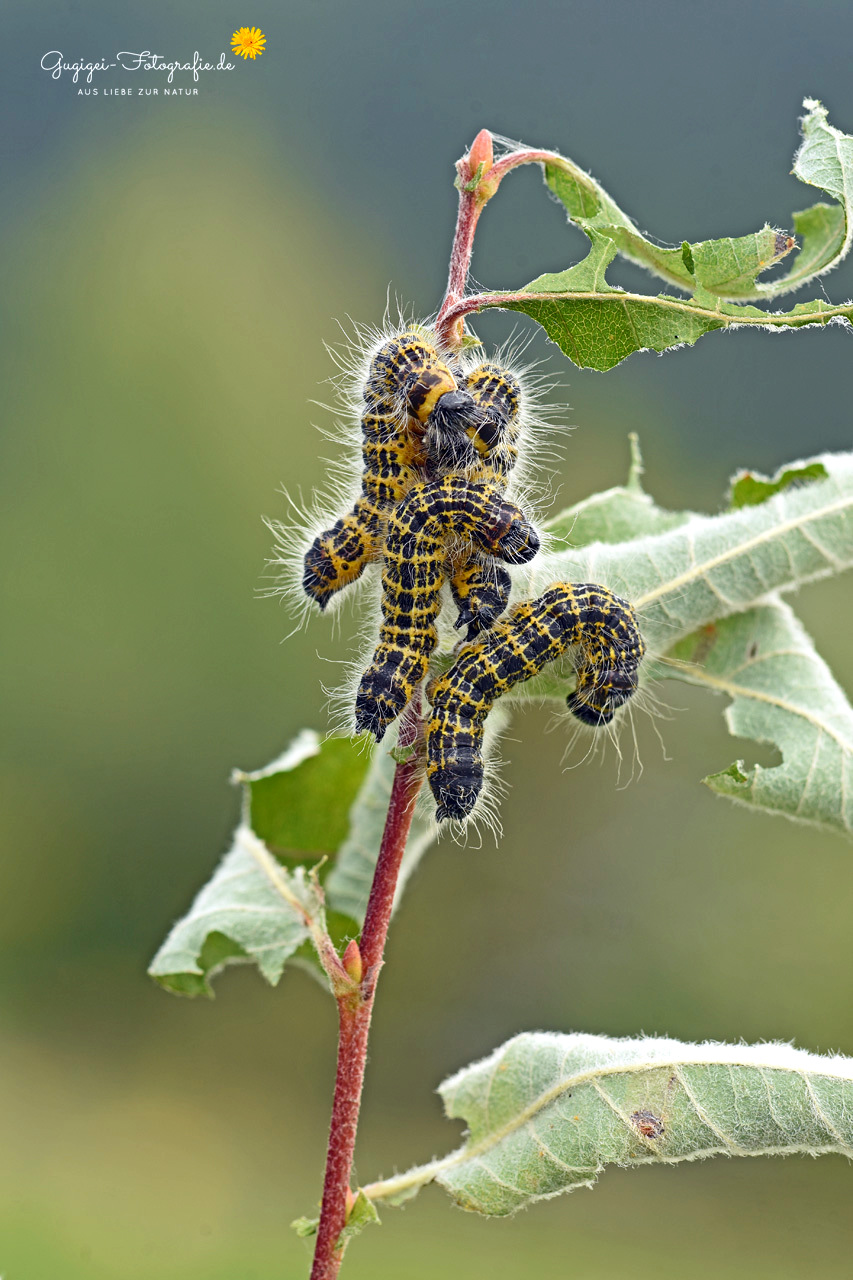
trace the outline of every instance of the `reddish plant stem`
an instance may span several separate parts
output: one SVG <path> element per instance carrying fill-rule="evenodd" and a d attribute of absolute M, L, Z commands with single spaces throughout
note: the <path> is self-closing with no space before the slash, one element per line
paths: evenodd
<path fill-rule="evenodd" d="M 386 821 L 359 945 L 364 977 L 355 993 L 339 997 L 339 1038 L 337 1068 L 321 1213 L 310 1280 L 336 1280 L 344 1251 L 338 1241 L 347 1217 L 351 1172 L 366 1062 L 367 1044 L 377 981 L 382 962 L 399 871 L 412 820 L 414 804 L 423 777 L 415 745 L 420 733 L 419 705 L 414 707 L 401 728 L 399 738 L 401 748 L 412 747 L 410 756 L 396 765 Z"/>
<path fill-rule="evenodd" d="M 411 753 L 396 766 L 386 821 L 359 945 L 363 976 L 357 990 L 339 996 L 339 1040 L 336 1078 L 322 1203 L 311 1280 L 336 1280 L 344 1253 L 339 1239 L 352 1203 L 350 1180 L 366 1062 L 368 1036 L 378 977 L 382 964 L 399 871 L 412 820 L 415 799 L 424 778 L 417 750 L 422 734 L 420 698 L 416 695 L 400 727 L 398 747 Z M 437 340 L 448 349 L 458 350 L 463 341 L 464 299 L 476 229 L 481 209 L 497 188 L 503 173 L 514 167 L 511 155 L 493 166 L 491 136 L 484 129 L 459 164 L 459 204 L 446 291 L 436 322 Z"/>
<path fill-rule="evenodd" d="M 459 203 L 456 228 L 451 254 L 448 281 L 444 298 L 436 322 L 436 336 L 443 346 L 454 349 L 461 345 L 462 329 L 458 319 L 447 319 L 453 307 L 463 298 L 469 271 L 475 233 L 483 203 L 476 192 L 468 191 L 461 187 L 459 191 Z"/>

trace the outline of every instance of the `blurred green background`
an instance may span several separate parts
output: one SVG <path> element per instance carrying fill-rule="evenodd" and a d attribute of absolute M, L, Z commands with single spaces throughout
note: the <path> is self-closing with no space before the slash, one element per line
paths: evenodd
<path fill-rule="evenodd" d="M 324 478 L 321 401 L 337 319 L 380 320 L 388 290 L 425 315 L 440 301 L 455 210 L 452 163 L 482 126 L 564 152 L 592 170 L 644 229 L 669 242 L 782 226 L 814 197 L 788 175 L 802 96 L 822 97 L 835 124 L 853 132 L 853 11 L 847 3 L 565 4 L 550 0 L 407 4 L 150 3 L 134 9 L 57 0 L 5 15 L 2 349 L 5 419 L 0 520 L 4 550 L 2 973 L 0 1272 L 6 1280 L 279 1280 L 307 1275 L 310 1248 L 287 1229 L 319 1196 L 334 1063 L 334 1007 L 297 972 L 271 992 L 251 970 L 226 973 L 214 1003 L 175 1000 L 145 978 L 145 964 L 223 851 L 238 809 L 228 770 L 264 764 L 304 725 L 325 728 L 320 685 L 348 645 L 321 619 L 292 639 L 287 611 L 255 597 L 270 541 L 259 514 L 285 515 L 279 484 L 308 492 Z M 720 702 L 672 683 L 659 691 L 676 710 L 661 726 L 669 760 L 645 729 L 643 779 L 616 791 L 614 760 L 563 773 L 564 729 L 543 737 L 549 715 L 532 711 L 512 725 L 502 844 L 477 850 L 443 843 L 426 858 L 394 924 L 378 1001 L 358 1155 L 363 1181 L 450 1149 L 459 1138 L 431 1091 L 443 1077 L 524 1028 L 749 1040 L 790 1036 L 807 1049 L 853 1051 L 853 850 L 838 838 L 730 808 L 698 784 L 738 755 L 767 760 L 766 749 L 727 739 Z M 542 1205 L 507 1223 L 461 1215 L 434 1188 L 357 1241 L 344 1270 L 354 1280 L 394 1277 L 850 1277 L 853 1174 L 839 1157 L 607 1172 L 596 1190 Z M 838 330 L 715 336 L 663 359 L 637 355 L 608 375 L 576 371 L 538 335 L 531 350 L 559 377 L 575 428 L 561 473 L 564 502 L 625 478 L 628 430 L 641 433 L 651 490 L 661 502 L 715 509 L 731 471 L 850 445 L 851 334 Z M 201 85 L 197 99 L 82 97 L 38 68 L 48 49 L 91 60 L 124 49 L 218 57 L 237 25 L 260 25 L 269 40 L 263 58 Z M 575 261 L 585 250 L 531 170 L 512 176 L 484 217 L 473 268 L 481 283 L 504 288 Z M 843 578 L 801 592 L 799 608 L 843 684 L 853 689 L 851 585 Z M 835 301 L 853 293 L 851 263 L 824 283 Z M 487 343 L 509 333 L 505 317 L 476 324 Z M 617 267 L 616 282 L 649 285 L 632 267 Z"/>

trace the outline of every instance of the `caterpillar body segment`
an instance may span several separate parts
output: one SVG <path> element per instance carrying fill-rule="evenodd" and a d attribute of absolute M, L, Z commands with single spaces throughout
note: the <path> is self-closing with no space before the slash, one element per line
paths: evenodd
<path fill-rule="evenodd" d="M 360 683 L 356 699 L 355 732 L 370 731 L 378 741 L 403 709 L 424 676 L 438 637 L 436 623 L 441 606 L 441 589 L 448 576 L 454 548 L 460 544 L 512 564 L 525 563 L 537 553 L 540 539 L 521 511 L 492 486 L 473 483 L 460 476 L 450 476 L 416 485 L 392 512 L 386 527 L 382 584 L 382 621 L 378 645 Z"/>
<path fill-rule="evenodd" d="M 509 573 L 502 565 L 490 558 L 473 557 L 455 568 L 450 578 L 451 595 L 459 611 L 454 628 L 468 627 L 466 638 L 472 641 L 483 629 L 488 629 L 507 607 L 512 583 Z"/>
<path fill-rule="evenodd" d="M 361 495 L 347 514 L 315 538 L 304 557 L 303 591 L 323 609 L 335 593 L 358 578 L 368 563 L 381 557 L 384 516 L 423 476 L 427 457 L 424 447 L 424 426 L 440 398 L 458 394 L 456 379 L 431 344 L 413 328 L 385 342 L 372 358 L 363 392 L 365 408 L 361 418 L 362 442 Z"/>
<path fill-rule="evenodd" d="M 571 648 L 577 648 L 577 687 L 567 700 L 570 711 L 585 723 L 599 727 L 610 722 L 616 711 L 637 689 L 639 664 L 645 651 L 633 607 L 604 587 L 593 584 L 557 583 L 537 599 L 519 603 L 479 641 L 462 648 L 453 666 L 427 690 L 433 707 L 427 733 L 427 777 L 436 802 L 436 820 L 463 819 L 473 810 L 483 785 L 482 743 L 485 720 L 495 700 L 518 684 L 538 674 L 546 665 Z"/>
<path fill-rule="evenodd" d="M 465 381 L 465 390 L 442 397 L 430 418 L 425 437 L 425 446 L 432 469 L 440 473 L 463 473 L 470 479 L 491 484 L 502 490 L 517 458 L 518 415 L 520 406 L 520 387 L 513 374 L 494 362 L 487 362 L 470 371 Z M 451 591 L 458 610 L 456 628 L 468 627 L 467 638 L 471 640 L 503 613 L 508 603 L 511 581 L 506 570 L 495 564 L 486 564 L 475 554 L 468 562 L 457 565 L 451 579 Z"/>

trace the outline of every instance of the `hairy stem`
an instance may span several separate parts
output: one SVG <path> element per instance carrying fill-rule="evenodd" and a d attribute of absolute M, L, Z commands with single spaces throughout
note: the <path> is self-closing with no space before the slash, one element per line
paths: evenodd
<path fill-rule="evenodd" d="M 399 871 L 411 824 L 415 799 L 422 782 L 422 770 L 416 746 L 421 734 L 420 705 L 414 702 L 400 730 L 399 741 L 401 748 L 413 748 L 410 755 L 396 766 L 387 815 L 359 947 L 363 976 L 357 992 L 339 997 L 339 1037 L 337 1070 L 321 1210 L 311 1280 L 333 1280 L 338 1274 L 344 1250 L 339 1238 L 347 1219 L 350 1179 L 365 1070 L 368 1036 L 377 981 L 382 962 Z"/>

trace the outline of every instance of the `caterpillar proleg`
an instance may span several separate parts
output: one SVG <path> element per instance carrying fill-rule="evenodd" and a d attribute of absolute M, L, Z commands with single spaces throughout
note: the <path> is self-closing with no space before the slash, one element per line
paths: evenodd
<path fill-rule="evenodd" d="M 485 720 L 495 700 L 519 683 L 530 679 L 565 651 L 576 647 L 577 687 L 566 701 L 572 713 L 587 725 L 605 726 L 638 688 L 638 666 L 646 650 L 632 606 L 604 587 L 594 584 L 556 583 L 537 599 L 519 603 L 478 641 L 464 646 L 452 667 L 427 690 L 433 707 L 427 732 L 427 777 L 436 802 L 436 820 L 463 819 L 474 809 L 483 784 L 482 740 Z"/>
<path fill-rule="evenodd" d="M 539 538 L 523 513 L 492 486 L 469 481 L 461 476 L 450 476 L 415 486 L 390 514 L 386 530 L 382 584 L 382 626 L 373 659 L 361 679 L 356 699 L 355 731 L 369 730 L 378 741 L 409 701 L 418 683 L 423 679 L 438 637 L 435 623 L 441 606 L 440 590 L 448 575 L 448 563 L 453 543 L 514 565 L 531 560 L 539 548 Z"/>

